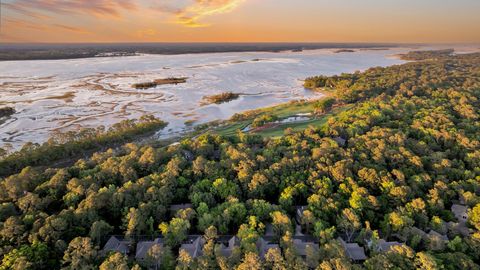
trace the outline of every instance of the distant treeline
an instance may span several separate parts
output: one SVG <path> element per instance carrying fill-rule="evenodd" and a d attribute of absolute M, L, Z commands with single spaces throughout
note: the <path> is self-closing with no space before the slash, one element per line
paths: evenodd
<path fill-rule="evenodd" d="M 454 49 L 444 49 L 444 50 L 422 51 L 412 51 L 405 54 L 400 55 L 401 59 L 406 60 L 414 61 L 429 60 L 436 60 L 445 59 L 449 57 L 455 52 Z"/>
<path fill-rule="evenodd" d="M 380 67 L 371 68 L 362 73 L 358 72 L 348 74 L 344 74 L 332 76 L 317 76 L 306 78 L 304 82 L 304 87 L 310 89 L 315 90 L 319 89 L 326 90 L 334 90 L 336 98 L 340 101 L 350 103 L 357 102 L 375 96 L 382 94 L 392 94 L 392 89 L 400 87 L 405 87 L 405 83 L 399 79 L 399 74 L 404 67 L 409 67 L 415 63 L 408 63 L 405 65 L 399 65 L 386 68 Z M 400 56 L 403 60 L 424 61 L 430 64 L 436 61 L 452 59 L 454 50 L 450 49 L 446 50 L 426 51 L 416 51 L 401 55 Z M 427 85 L 423 87 L 443 87 L 448 84 L 453 84 L 447 80 L 438 85 L 421 81 Z M 456 60 L 460 62 L 468 61 L 471 55 L 463 55 L 454 55 Z M 448 70 L 458 68 L 453 62 L 445 61 L 445 68 Z M 379 81 L 378 74 L 383 74 L 383 79 Z"/>
<path fill-rule="evenodd" d="M 203 53 L 240 52 L 265 51 L 272 52 L 289 51 L 297 51 L 319 49 L 348 49 L 353 48 L 374 49 L 400 46 L 395 44 L 333 43 L 152 43 L 130 44 L 125 43 L 121 44 L 0 44 L 0 61 L 5 60 L 34 60 L 88 58 L 102 56 L 108 56 L 112 53 L 123 55 L 148 54 L 162 54 L 169 55 L 180 54 Z"/>

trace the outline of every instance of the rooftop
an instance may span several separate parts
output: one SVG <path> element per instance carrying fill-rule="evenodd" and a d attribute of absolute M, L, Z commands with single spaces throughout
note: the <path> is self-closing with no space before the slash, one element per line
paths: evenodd
<path fill-rule="evenodd" d="M 364 248 L 359 246 L 357 243 L 347 243 L 341 238 L 336 239 L 339 240 L 345 251 L 348 257 L 354 261 L 363 261 L 367 259 L 366 255 L 365 254 Z"/>
<path fill-rule="evenodd" d="M 175 212 L 179 211 L 177 210 L 182 210 L 190 208 L 193 208 L 193 205 L 188 203 L 184 204 L 179 204 L 171 205 L 170 207 L 170 211 Z"/>
<path fill-rule="evenodd" d="M 431 231 L 428 234 L 428 236 L 432 237 L 436 237 L 444 241 L 448 241 L 449 240 L 447 236 L 439 233 L 433 230 L 429 230 Z"/>
<path fill-rule="evenodd" d="M 318 250 L 318 245 L 313 242 L 305 242 L 299 239 L 294 239 L 293 242 L 293 244 L 295 248 L 298 255 L 302 256 L 306 256 L 307 254 L 307 248 L 310 247 L 315 249 Z"/>
<path fill-rule="evenodd" d="M 202 254 L 203 245 L 205 244 L 205 240 L 203 237 L 199 236 L 193 241 L 194 242 L 182 244 L 180 248 L 180 250 L 183 250 L 187 252 L 192 258 L 195 258 L 201 256 Z"/>
<path fill-rule="evenodd" d="M 382 252 L 384 252 L 388 251 L 393 247 L 397 246 L 401 246 L 402 244 L 398 242 L 394 241 L 395 242 L 388 242 L 383 239 L 380 239 L 378 242 L 378 250 Z"/>
<path fill-rule="evenodd" d="M 107 242 L 102 250 L 102 252 L 107 253 L 111 251 L 114 251 L 119 252 L 123 254 L 128 254 L 129 250 L 130 250 L 129 246 L 131 242 L 132 241 L 126 240 L 122 237 L 115 236 L 111 236 Z"/>
<path fill-rule="evenodd" d="M 144 241 L 138 242 L 136 252 L 135 258 L 138 260 L 142 260 L 146 259 L 148 252 L 154 245 L 159 245 L 163 247 L 163 240 L 159 238 L 158 238 L 153 241 Z"/>
<path fill-rule="evenodd" d="M 468 208 L 464 205 L 457 204 L 453 204 L 451 208 L 451 210 L 456 218 L 460 221 L 466 221 L 468 217 Z"/>

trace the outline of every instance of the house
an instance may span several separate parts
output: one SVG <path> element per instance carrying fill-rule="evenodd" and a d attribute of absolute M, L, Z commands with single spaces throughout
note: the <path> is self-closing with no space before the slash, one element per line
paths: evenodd
<path fill-rule="evenodd" d="M 377 251 L 380 252 L 386 252 L 390 251 L 393 247 L 398 246 L 402 246 L 402 244 L 398 242 L 394 241 L 395 242 L 388 242 L 383 239 L 379 239 L 377 245 Z"/>
<path fill-rule="evenodd" d="M 339 237 L 337 240 L 339 241 L 345 251 L 346 255 L 353 261 L 357 262 L 366 260 L 367 258 L 365 254 L 364 248 L 359 246 L 357 243 L 346 243 L 343 239 Z"/>
<path fill-rule="evenodd" d="M 466 206 L 458 204 L 453 204 L 451 208 L 451 210 L 455 217 L 458 221 L 460 223 L 466 223 L 468 219 L 468 209 Z"/>
<path fill-rule="evenodd" d="M 184 158 L 188 161 L 190 162 L 194 160 L 195 156 L 194 155 L 191 151 L 185 150 L 184 149 L 183 154 Z"/>
<path fill-rule="evenodd" d="M 341 137 L 336 137 L 332 139 L 341 147 L 344 147 L 346 144 L 347 140 Z"/>
<path fill-rule="evenodd" d="M 448 242 L 449 240 L 447 236 L 445 235 L 443 235 L 431 229 L 427 236 L 428 241 L 429 249 L 434 251 L 443 250 Z"/>
<path fill-rule="evenodd" d="M 430 232 L 428 234 L 429 237 L 436 237 L 441 240 L 444 241 L 448 242 L 449 240 L 447 236 L 439 233 L 433 230 L 430 230 Z"/>
<path fill-rule="evenodd" d="M 161 247 L 165 246 L 164 245 L 163 240 L 159 238 L 158 238 L 153 241 L 142 241 L 138 242 L 137 246 L 136 251 L 135 259 L 138 261 L 143 261 L 146 259 L 147 259 L 148 252 L 153 246 L 158 245 Z"/>
<path fill-rule="evenodd" d="M 422 230 L 417 227 L 411 227 L 410 230 L 410 234 L 413 235 L 417 235 L 421 237 L 423 240 L 427 235 L 427 233 L 426 232 Z"/>
<path fill-rule="evenodd" d="M 118 252 L 123 254 L 126 255 L 129 253 L 132 242 L 130 240 L 126 240 L 122 237 L 115 236 L 111 236 L 107 242 L 101 252 L 105 255 L 109 253 L 110 252 Z"/>
<path fill-rule="evenodd" d="M 469 236 L 472 232 L 470 228 L 467 227 L 466 223 L 461 223 L 451 222 L 451 221 L 447 223 L 447 226 L 448 230 L 452 231 L 454 235 L 460 234 L 465 237 Z"/>
<path fill-rule="evenodd" d="M 427 233 L 417 227 L 408 227 L 404 229 L 401 232 L 392 234 L 391 236 L 399 239 L 403 242 L 405 242 L 411 237 L 418 236 L 422 239 L 425 239 L 427 235 Z"/>
<path fill-rule="evenodd" d="M 271 223 L 267 223 L 265 226 L 265 232 L 264 236 L 270 238 L 270 237 L 274 237 L 275 235 L 274 228 L 273 230 L 273 225 Z"/>
<path fill-rule="evenodd" d="M 169 209 L 171 213 L 176 213 L 180 210 L 184 210 L 189 208 L 193 208 L 193 205 L 188 203 L 184 204 L 177 204 L 171 205 Z"/>
<path fill-rule="evenodd" d="M 301 239 L 293 239 L 293 245 L 298 255 L 305 259 L 307 255 L 307 248 L 311 247 L 312 248 L 318 251 L 319 247 L 317 243 L 305 241 Z"/>
<path fill-rule="evenodd" d="M 184 251 L 188 253 L 189 254 L 191 258 L 195 258 L 201 256 L 203 252 L 202 250 L 205 243 L 205 239 L 201 236 L 189 236 L 189 238 L 186 243 L 182 244 L 180 248 L 180 251 Z"/>
<path fill-rule="evenodd" d="M 295 236 L 300 236 L 298 237 L 303 236 L 305 235 L 302 233 L 302 227 L 298 224 L 296 224 L 295 229 Z"/>
<path fill-rule="evenodd" d="M 232 254 L 234 249 L 240 247 L 240 240 L 238 237 L 235 236 L 231 237 L 226 246 L 224 243 L 220 244 L 219 250 L 221 254 L 225 257 L 230 257 Z"/>
<path fill-rule="evenodd" d="M 306 209 L 307 211 L 307 206 L 297 206 L 296 209 L 296 214 L 295 218 L 297 223 L 300 224 L 302 224 L 303 217 L 304 215 L 303 213 Z"/>
<path fill-rule="evenodd" d="M 269 250 L 274 249 L 278 249 L 276 250 L 280 251 L 280 248 L 278 244 L 271 243 L 263 238 L 259 238 L 257 241 L 257 249 L 259 253 L 260 257 L 260 258 L 265 259 L 265 255 L 267 254 Z"/>

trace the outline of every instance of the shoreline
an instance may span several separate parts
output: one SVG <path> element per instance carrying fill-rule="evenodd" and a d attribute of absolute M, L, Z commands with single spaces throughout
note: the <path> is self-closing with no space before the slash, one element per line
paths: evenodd
<path fill-rule="evenodd" d="M 174 43 L 149 43 L 147 44 L 69 44 L 65 45 L 59 44 L 8 44 L 0 45 L 0 62 L 19 61 L 52 60 L 62 60 L 96 58 L 120 58 L 147 55 L 177 55 L 200 54 L 234 53 L 249 52 L 269 52 L 273 53 L 292 52 L 298 52 L 323 49 L 338 50 L 352 49 L 365 50 L 380 50 L 404 47 L 416 47 L 420 44 L 373 43 L 184 43 L 180 44 Z"/>

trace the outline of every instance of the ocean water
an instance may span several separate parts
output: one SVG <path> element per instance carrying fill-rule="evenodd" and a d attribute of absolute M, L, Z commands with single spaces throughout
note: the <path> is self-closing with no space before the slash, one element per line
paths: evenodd
<path fill-rule="evenodd" d="M 124 119 L 133 119 L 145 114 L 152 114 L 168 122 L 169 126 L 159 134 L 164 137 L 189 129 L 184 122 L 191 121 L 195 125 L 219 119 L 227 119 L 237 112 L 273 105 L 293 100 L 319 98 L 319 94 L 302 88 L 302 80 L 306 77 L 316 75 L 331 75 L 367 69 L 376 66 L 386 66 L 404 63 L 393 55 L 410 50 L 406 48 L 393 48 L 384 50 L 355 49 L 355 52 L 335 53 L 333 49 L 324 49 L 299 52 L 240 52 L 170 55 L 146 55 L 123 57 L 76 59 L 72 60 L 45 60 L 0 62 L 0 107 L 11 106 L 18 112 L 0 125 L 0 147 L 10 143 L 16 150 L 26 142 L 43 143 L 55 132 L 60 131 L 75 130 L 81 127 L 109 126 Z M 188 77 L 187 83 L 140 90 L 132 88 L 133 83 L 145 82 L 168 77 Z M 241 93 L 241 98 L 230 102 L 218 105 L 201 105 L 202 97 L 227 91 Z"/>

